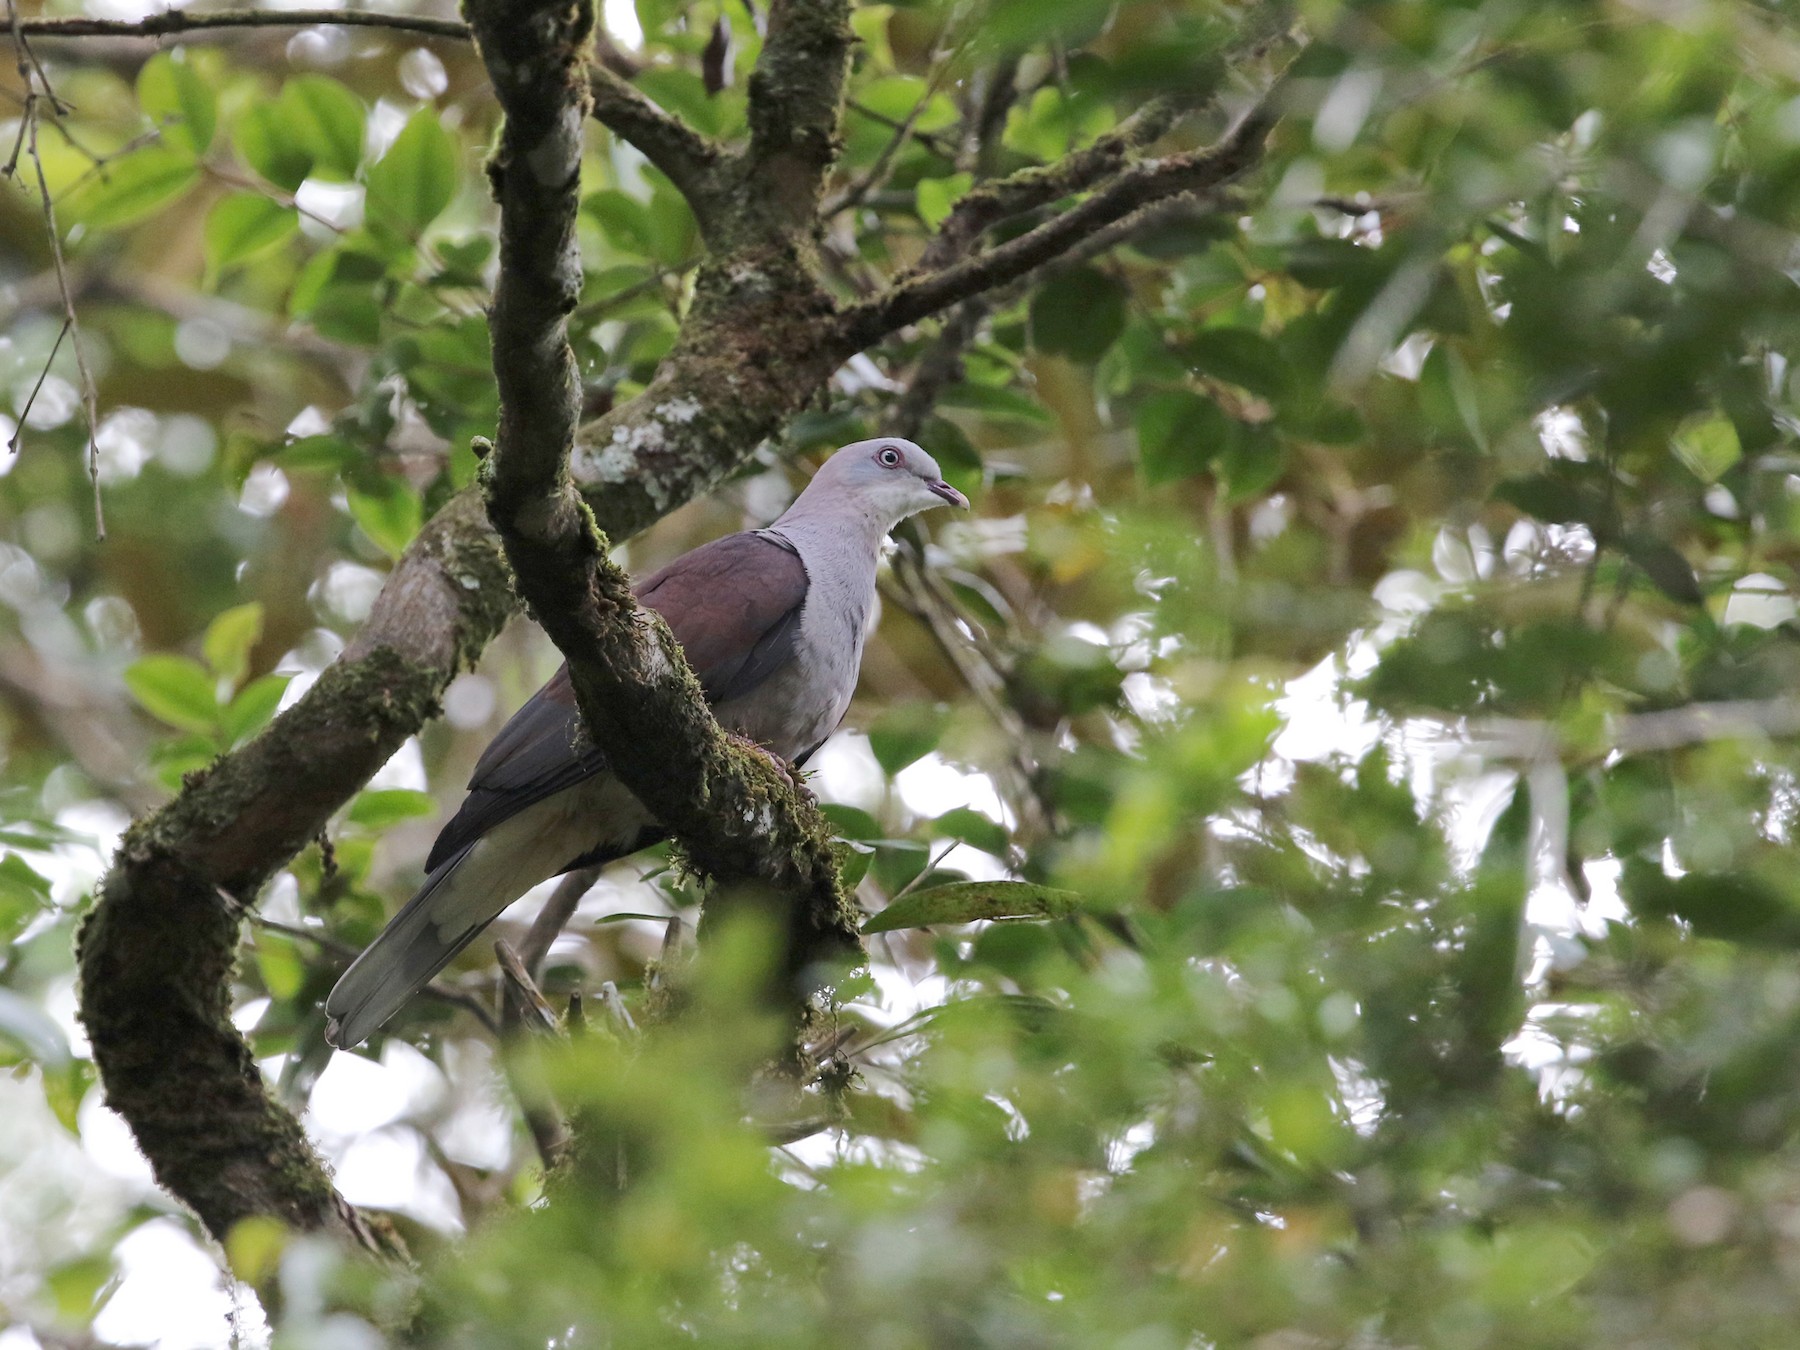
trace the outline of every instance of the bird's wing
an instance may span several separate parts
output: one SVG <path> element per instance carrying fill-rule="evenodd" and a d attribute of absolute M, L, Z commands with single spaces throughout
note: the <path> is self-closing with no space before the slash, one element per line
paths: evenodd
<path fill-rule="evenodd" d="M 727 536 L 687 553 L 638 585 L 637 598 L 664 617 L 712 704 L 725 704 L 748 694 L 793 659 L 800 632 L 800 621 L 809 582 L 797 550 L 778 533 L 759 531 Z"/>
<path fill-rule="evenodd" d="M 684 651 L 710 701 L 717 705 L 745 695 L 793 659 L 807 587 L 806 571 L 793 547 L 779 536 L 760 532 L 729 535 L 685 554 L 637 586 L 638 599 L 661 614 Z M 592 778 L 605 768 L 605 757 L 587 741 L 565 665 L 513 715 L 477 760 L 465 802 L 439 835 L 425 864 L 430 873 L 521 809 Z"/>
<path fill-rule="evenodd" d="M 565 665 L 513 715 L 479 757 L 468 785 L 468 797 L 440 833 L 425 863 L 431 873 L 495 826 L 527 806 L 593 777 L 605 768 L 604 756 L 588 742 L 583 733 L 567 669 Z"/>

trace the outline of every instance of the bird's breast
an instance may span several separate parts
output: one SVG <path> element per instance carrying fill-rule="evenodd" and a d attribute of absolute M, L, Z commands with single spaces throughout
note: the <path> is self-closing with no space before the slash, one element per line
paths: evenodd
<path fill-rule="evenodd" d="M 875 604 L 873 568 L 866 579 L 809 565 L 809 584 L 793 660 L 751 693 L 715 710 L 722 723 L 790 760 L 818 745 L 838 727 L 854 694 L 863 651 Z"/>

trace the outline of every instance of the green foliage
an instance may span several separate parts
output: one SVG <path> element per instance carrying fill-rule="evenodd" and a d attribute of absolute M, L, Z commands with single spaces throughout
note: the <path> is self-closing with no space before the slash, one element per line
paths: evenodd
<path fill-rule="evenodd" d="M 142 66 L 137 77 L 136 91 L 139 104 L 145 114 L 161 127 L 165 139 L 197 156 L 205 154 L 211 145 L 217 124 L 217 100 L 212 90 L 185 57 L 183 52 L 160 52 Z"/>
<path fill-rule="evenodd" d="M 1072 892 L 1020 882 L 965 882 L 932 887 L 898 899 L 864 924 L 865 934 L 947 924 L 952 925 L 1007 918 L 1065 918 L 1079 911 L 1080 897 Z"/>
<path fill-rule="evenodd" d="M 1126 319 L 1127 296 L 1123 287 L 1114 279 L 1096 268 L 1079 268 L 1067 272 L 1038 289 L 1029 311 L 1033 344 L 1040 350 L 1088 363 L 1098 361 L 1123 331 Z"/>
<path fill-rule="evenodd" d="M 286 241 L 298 228 L 298 212 L 257 194 L 241 193 L 222 198 L 207 217 L 205 229 L 206 260 L 209 270 L 215 275 L 227 267 L 246 262 Z"/>
<path fill-rule="evenodd" d="M 391 227 L 403 237 L 415 238 L 446 209 L 458 188 L 460 149 L 432 109 L 424 109 L 411 118 L 386 153 L 369 169 L 367 179 L 369 205 L 372 221 Z"/>
<path fill-rule="evenodd" d="M 192 154 L 183 149 L 150 146 L 132 153 L 102 173 L 97 173 L 72 192 L 66 202 L 66 216 L 90 229 L 107 229 L 130 225 L 149 217 L 183 197 L 199 180 L 200 170 Z"/>

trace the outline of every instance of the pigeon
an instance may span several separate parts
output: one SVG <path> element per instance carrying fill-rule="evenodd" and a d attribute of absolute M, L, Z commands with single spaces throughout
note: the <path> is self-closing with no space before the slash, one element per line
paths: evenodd
<path fill-rule="evenodd" d="M 851 701 L 876 600 L 876 569 L 885 537 L 900 521 L 937 505 L 969 506 L 928 453 L 905 438 L 881 437 L 837 449 L 784 514 L 768 527 L 725 536 L 688 552 L 634 587 L 639 602 L 660 613 L 679 642 L 718 721 L 783 760 L 801 765 L 838 726 Z M 614 775 L 584 732 L 565 665 L 503 727 L 476 763 L 464 803 L 439 834 L 427 858 L 424 884 L 340 978 L 325 1001 L 327 1042 L 340 1049 L 355 1047 L 380 1028 L 513 901 L 538 884 L 563 872 L 620 859 L 667 836 L 661 825 Z"/>

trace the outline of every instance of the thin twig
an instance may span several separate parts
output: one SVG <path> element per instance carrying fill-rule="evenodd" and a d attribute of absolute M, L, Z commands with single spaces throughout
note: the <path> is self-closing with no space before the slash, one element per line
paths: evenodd
<path fill-rule="evenodd" d="M 280 11 L 253 9 L 196 13 L 179 9 L 169 9 L 137 20 L 117 20 L 83 17 L 43 17 L 26 19 L 14 25 L 15 36 L 59 38 L 111 37 L 118 38 L 155 38 L 206 30 L 282 27 L 345 26 L 377 28 L 464 41 L 471 39 L 468 27 L 459 20 L 346 9 L 317 9 Z"/>
<path fill-rule="evenodd" d="M 915 130 L 911 133 L 914 140 L 944 160 L 955 163 L 957 156 L 956 146 L 949 144 L 940 134 L 923 132 Z M 902 120 L 894 118 L 854 99 L 849 99 L 846 104 L 847 110 L 894 130 L 900 130 L 904 124 Z"/>
<path fill-rule="evenodd" d="M 96 538 L 102 542 L 107 537 L 99 471 L 98 430 L 98 396 L 97 385 L 89 365 L 80 331 L 57 221 L 37 145 L 36 132 L 37 122 L 34 118 L 29 149 L 43 202 L 44 213 L 57 277 L 81 382 L 81 393 L 88 434 L 87 457 L 93 492 Z"/>
<path fill-rule="evenodd" d="M 857 349 L 962 299 L 1003 286 L 1062 255 L 1095 232 L 1165 199 L 1216 191 L 1257 164 L 1267 135 L 1277 118 L 1274 87 L 1211 147 L 1158 160 L 1136 161 L 1099 186 L 1080 203 L 1002 245 L 932 271 L 904 279 L 882 295 L 844 313 L 846 345 Z"/>
<path fill-rule="evenodd" d="M 962 840 L 951 840 L 939 853 L 936 858 L 930 859 L 924 868 L 891 897 L 889 904 L 897 902 L 911 891 L 924 879 L 956 848 L 961 846 Z"/>
<path fill-rule="evenodd" d="M 872 192 L 886 185 L 893 172 L 899 153 L 914 136 L 917 123 L 937 94 L 954 61 L 968 43 L 966 37 L 933 66 L 923 92 L 880 152 L 868 171 L 833 201 L 826 203 L 821 210 L 819 219 L 828 220 L 843 211 L 854 209 Z"/>
<path fill-rule="evenodd" d="M 70 325 L 66 317 L 49 354 L 18 417 L 13 433 L 8 442 L 8 450 L 16 455 L 19 449 L 24 429 L 39 392 L 50 372 L 63 341 L 70 331 Z"/>
<path fill-rule="evenodd" d="M 681 278 L 693 269 L 686 267 L 659 268 L 650 276 L 633 283 L 610 295 L 580 305 L 570 315 L 571 323 L 591 322 L 630 302 L 659 289 L 672 278 Z"/>
<path fill-rule="evenodd" d="M 501 938 L 493 944 L 502 975 L 503 1000 L 509 1023 L 515 1021 L 532 1029 L 555 1034 L 559 1028 L 556 1015 L 518 953 L 509 942 Z"/>
<path fill-rule="evenodd" d="M 18 12 L 18 0 L 7 0 L 7 18 L 13 32 L 14 58 L 25 89 L 25 114 L 20 125 L 20 141 L 38 182 L 38 196 L 43 204 L 43 226 L 50 236 L 50 258 L 56 267 L 56 287 L 63 298 L 63 320 L 67 334 L 76 349 L 76 370 L 81 376 L 81 408 L 88 424 L 88 475 L 94 479 L 94 531 L 96 538 L 106 539 L 106 513 L 101 502 L 101 446 L 99 442 L 99 393 L 81 336 L 81 320 L 76 319 L 76 297 L 68 285 L 68 263 L 63 254 L 63 235 L 56 224 L 56 202 L 50 199 L 50 183 L 43 173 L 43 155 L 38 154 L 38 103 L 45 100 L 58 118 L 68 107 L 57 95 L 25 36 L 25 22 Z M 64 340 L 60 334 L 38 379 L 39 388 Z M 16 176 L 21 147 L 14 143 L 13 155 L 5 167 L 5 176 Z M 12 447 L 18 453 L 18 432 L 14 432 Z M 32 389 L 32 399 L 39 395 Z"/>
<path fill-rule="evenodd" d="M 546 1039 L 555 1040 L 562 1034 L 557 1018 L 513 947 L 504 940 L 497 940 L 493 946 L 501 967 L 503 1020 L 507 1031 L 503 1048 L 503 1067 L 546 1171 L 555 1170 L 567 1155 L 571 1139 L 569 1127 L 549 1088 L 539 1048 Z"/>
<path fill-rule="evenodd" d="M 576 870 L 566 875 L 535 918 L 518 950 L 519 958 L 534 981 L 540 979 L 545 960 L 556 939 L 572 917 L 580 901 L 594 885 L 603 869 L 599 865 Z"/>

